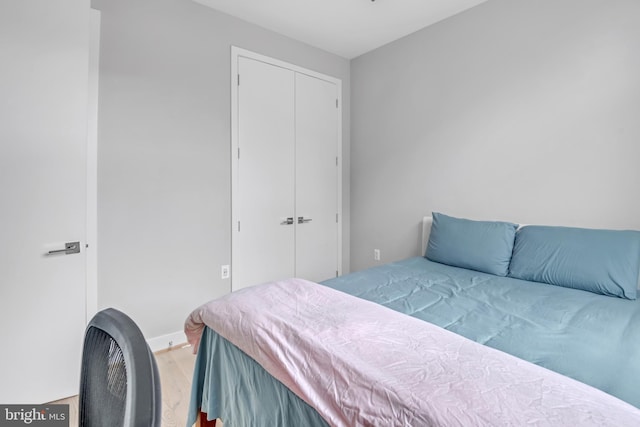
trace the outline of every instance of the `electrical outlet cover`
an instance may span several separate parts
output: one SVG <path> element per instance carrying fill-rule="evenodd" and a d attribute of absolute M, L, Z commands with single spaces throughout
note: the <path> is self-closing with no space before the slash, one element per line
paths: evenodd
<path fill-rule="evenodd" d="M 230 277 L 230 266 L 228 265 L 225 265 L 221 266 L 221 277 L 222 279 L 226 279 Z"/>

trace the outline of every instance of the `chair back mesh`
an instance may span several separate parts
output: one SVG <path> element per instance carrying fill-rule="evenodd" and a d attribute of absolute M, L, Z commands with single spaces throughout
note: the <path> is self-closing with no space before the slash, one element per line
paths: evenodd
<path fill-rule="evenodd" d="M 160 426 L 161 412 L 161 398 L 159 377 L 155 359 L 137 325 L 125 314 L 114 309 L 107 309 L 100 312 L 91 320 L 86 330 L 83 350 L 79 405 L 79 425 L 91 427 L 143 427 Z"/>

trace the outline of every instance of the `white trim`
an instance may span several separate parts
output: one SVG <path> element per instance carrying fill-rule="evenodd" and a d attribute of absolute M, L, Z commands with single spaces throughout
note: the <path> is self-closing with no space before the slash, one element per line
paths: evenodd
<path fill-rule="evenodd" d="M 230 81 L 231 97 L 231 254 L 231 276 L 229 293 L 233 290 L 234 268 L 234 261 L 238 256 L 236 247 L 233 243 L 238 231 L 238 210 L 236 193 L 238 186 L 238 111 L 238 61 L 240 57 L 244 57 L 287 69 L 335 84 L 337 89 L 338 109 L 338 126 L 337 151 L 339 172 L 337 181 L 338 188 L 337 201 L 338 217 L 337 230 L 338 234 L 337 263 L 338 275 L 342 275 L 343 233 L 343 205 L 342 201 L 343 187 L 343 176 L 344 169 L 342 151 L 343 144 L 342 135 L 342 105 L 342 80 L 337 78 L 320 73 L 286 62 L 266 56 L 235 46 L 231 46 L 231 77 Z"/>
<path fill-rule="evenodd" d="M 294 64 L 283 61 L 260 54 L 241 48 L 234 46 L 231 47 L 232 59 L 232 83 L 234 84 L 238 82 L 233 78 L 237 75 L 237 63 L 238 57 L 244 57 L 259 61 L 286 69 L 330 82 L 337 85 L 341 96 L 341 85 L 342 81 L 340 79 L 307 69 Z M 341 110 L 341 98 L 339 106 Z M 232 85 L 232 89 L 236 86 Z"/>
<path fill-rule="evenodd" d="M 426 250 L 429 240 L 433 220 L 432 216 L 425 216 L 423 218 L 421 232 L 422 230 L 421 245 L 421 251 L 420 256 L 425 256 Z"/>
<path fill-rule="evenodd" d="M 101 12 L 91 8 L 90 15 L 89 77 L 88 84 L 88 110 L 86 164 L 86 193 L 87 197 L 86 218 L 86 243 L 85 247 L 86 273 L 86 323 L 98 312 L 97 244 L 97 175 L 98 119 L 99 65 L 100 37 Z"/>
<path fill-rule="evenodd" d="M 337 87 L 338 111 L 338 115 L 337 119 L 338 123 L 338 131 L 337 142 L 338 146 L 336 151 L 338 158 L 338 177 L 337 181 L 338 189 L 337 193 L 338 225 L 338 235 L 337 262 L 338 274 L 339 276 L 343 274 L 342 260 L 343 248 L 343 240 L 342 236 L 343 228 L 343 218 L 344 214 L 343 209 L 343 202 L 342 198 L 344 165 L 342 153 L 343 145 L 342 136 L 343 132 L 342 123 L 342 107 L 343 103 L 342 98 L 342 80 L 338 79 L 333 79 Z"/>
<path fill-rule="evenodd" d="M 152 352 L 169 349 L 179 345 L 187 343 L 187 339 L 185 333 L 182 331 L 177 331 L 172 333 L 152 338 L 146 340 Z"/>
<path fill-rule="evenodd" d="M 238 152 L 239 148 L 238 135 L 238 61 L 240 54 L 240 49 L 232 45 L 231 50 L 231 72 L 230 76 L 231 80 L 230 84 L 231 94 L 231 267 L 231 274 L 229 282 L 229 294 L 233 289 L 233 282 L 237 273 L 234 260 L 238 260 L 238 250 L 237 245 L 233 244 L 235 239 L 237 243 L 238 222 L 239 224 L 238 213 L 239 210 L 237 193 L 238 183 Z"/>

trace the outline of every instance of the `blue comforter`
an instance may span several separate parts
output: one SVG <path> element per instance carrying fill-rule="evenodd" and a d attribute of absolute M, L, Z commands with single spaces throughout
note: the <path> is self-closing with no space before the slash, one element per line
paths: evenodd
<path fill-rule="evenodd" d="M 589 292 L 487 274 L 434 263 L 420 256 L 347 275 L 323 282 L 326 286 L 381 304 L 390 308 L 437 325 L 476 341 L 511 354 L 596 387 L 640 408 L 640 300 L 630 300 L 594 294 Z"/>

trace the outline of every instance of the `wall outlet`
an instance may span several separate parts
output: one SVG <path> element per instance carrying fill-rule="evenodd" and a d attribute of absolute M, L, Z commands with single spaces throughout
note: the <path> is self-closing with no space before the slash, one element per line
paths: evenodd
<path fill-rule="evenodd" d="M 381 257 L 380 249 L 374 249 L 374 260 L 376 261 L 380 261 Z"/>
<path fill-rule="evenodd" d="M 228 265 L 222 265 L 221 268 L 221 278 L 224 279 L 228 279 L 230 276 L 230 266 Z"/>

